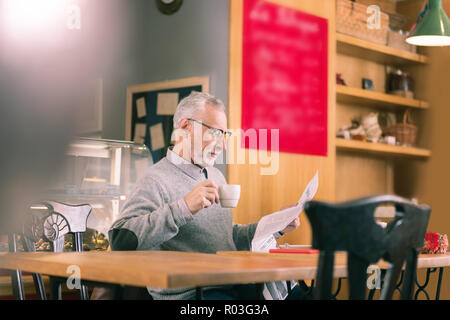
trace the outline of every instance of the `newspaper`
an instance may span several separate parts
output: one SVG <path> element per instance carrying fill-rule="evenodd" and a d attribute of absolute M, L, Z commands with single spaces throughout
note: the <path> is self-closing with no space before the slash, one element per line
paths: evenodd
<path fill-rule="evenodd" d="M 252 251 L 263 252 L 267 252 L 271 249 L 277 248 L 277 244 L 273 235 L 287 227 L 304 209 L 305 203 L 313 199 L 318 189 L 318 172 L 317 170 L 314 176 L 305 189 L 296 206 L 284 209 L 280 211 L 264 216 L 259 222 L 252 241 Z"/>

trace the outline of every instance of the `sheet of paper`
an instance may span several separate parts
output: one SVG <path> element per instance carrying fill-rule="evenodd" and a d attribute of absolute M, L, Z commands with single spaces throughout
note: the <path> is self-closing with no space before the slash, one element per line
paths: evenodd
<path fill-rule="evenodd" d="M 172 92 L 170 93 L 158 93 L 157 98 L 157 115 L 173 115 L 175 112 L 179 99 L 179 94 L 176 92 Z"/>
<path fill-rule="evenodd" d="M 143 97 L 136 100 L 137 112 L 137 117 L 140 118 L 145 117 L 146 115 L 146 105 L 145 98 Z"/>
<path fill-rule="evenodd" d="M 149 128 L 151 140 L 151 149 L 153 150 L 157 150 L 165 147 L 164 138 L 164 136 L 162 123 L 158 123 L 158 124 L 153 125 Z"/>
<path fill-rule="evenodd" d="M 259 222 L 252 241 L 252 251 L 257 251 L 266 252 L 277 247 L 277 244 L 273 235 L 274 234 L 282 230 L 290 224 L 303 210 L 306 202 L 312 200 L 316 193 L 318 188 L 318 171 L 316 173 L 305 189 L 296 206 L 292 207 L 264 216 Z"/>
<path fill-rule="evenodd" d="M 136 142 L 141 143 L 145 143 L 146 131 L 146 124 L 138 123 L 135 126 L 135 130 L 134 137 L 133 141 Z"/>

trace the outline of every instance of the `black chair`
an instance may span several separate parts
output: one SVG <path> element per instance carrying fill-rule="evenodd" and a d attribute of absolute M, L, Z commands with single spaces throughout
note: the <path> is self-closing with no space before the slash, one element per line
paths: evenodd
<path fill-rule="evenodd" d="M 53 251 L 56 252 L 63 252 L 64 248 L 65 235 L 70 232 L 73 237 L 73 247 L 75 251 L 79 252 L 83 251 L 82 234 L 86 231 L 87 225 L 87 220 L 92 210 L 91 206 L 87 204 L 77 205 L 70 205 L 53 201 L 49 201 L 45 204 L 51 206 L 52 210 L 51 214 L 47 216 L 43 223 L 44 235 L 51 242 Z M 61 291 L 61 284 L 64 279 L 54 277 L 50 277 L 50 298 L 54 300 L 62 298 Z M 82 284 L 80 288 L 80 300 L 89 300 L 88 287 Z"/>
<path fill-rule="evenodd" d="M 65 235 L 70 232 L 73 237 L 73 246 L 75 251 L 79 252 L 83 251 L 82 235 L 86 230 L 88 217 L 92 209 L 90 205 L 69 205 L 53 201 L 40 203 L 41 210 L 32 210 L 26 217 L 20 237 L 25 251 L 30 252 L 36 251 L 35 244 L 39 239 L 44 238 L 50 241 L 53 252 L 63 252 Z M 25 299 L 21 270 L 12 270 L 11 276 L 14 299 L 23 300 Z M 59 300 L 62 298 L 61 291 L 61 284 L 66 279 L 50 276 L 50 299 Z M 46 300 L 46 292 L 41 274 L 32 274 L 38 298 L 42 300 Z M 8 235 L 10 252 L 18 252 L 18 233 Z M 80 291 L 80 298 L 83 300 L 89 300 L 88 289 L 86 285 L 81 284 Z"/>
<path fill-rule="evenodd" d="M 44 236 L 43 223 L 46 217 L 50 214 L 52 210 L 51 206 L 49 206 L 42 204 L 39 210 L 31 210 L 28 214 L 24 215 L 25 221 L 24 220 L 22 230 L 8 234 L 9 252 L 19 252 L 19 237 L 24 251 L 35 252 L 35 243 Z M 11 279 L 13 295 L 14 299 L 19 300 L 25 300 L 25 294 L 22 276 L 22 272 L 19 270 L 11 270 Z M 41 274 L 32 273 L 33 281 L 35 286 L 37 298 L 41 300 L 46 300 L 46 293 L 43 279 Z"/>
<path fill-rule="evenodd" d="M 52 213 L 53 209 L 50 205 L 44 203 L 41 205 L 39 210 L 32 210 L 29 214 L 25 215 L 25 219 L 22 232 L 20 236 L 24 251 L 29 252 L 35 252 L 36 250 L 35 244 L 44 236 L 44 222 L 47 217 Z M 47 298 L 44 282 L 41 274 L 33 273 L 32 275 L 37 297 L 41 300 L 46 300 Z"/>
<path fill-rule="evenodd" d="M 330 299 L 333 276 L 335 251 L 346 251 L 350 295 L 350 299 L 365 299 L 367 286 L 367 269 L 370 265 L 378 262 L 381 258 L 390 263 L 381 292 L 380 299 L 391 299 L 404 263 L 406 261 L 401 295 L 401 299 L 411 299 L 416 273 L 417 265 L 418 249 L 422 248 L 430 213 L 430 207 L 426 205 L 417 205 L 401 197 L 390 195 L 380 195 L 337 204 L 315 201 L 311 201 L 305 204 L 305 211 L 312 228 L 312 244 L 313 248 L 320 250 L 316 282 L 313 295 L 315 299 Z M 384 228 L 377 224 L 374 217 L 375 208 L 383 204 L 390 204 L 395 206 L 396 213 L 394 219 Z"/>
<path fill-rule="evenodd" d="M 21 270 L 11 270 L 10 272 L 11 278 L 11 282 L 13 294 L 13 298 L 16 300 L 25 300 L 25 294 L 23 282 L 22 274 Z M 9 252 L 18 252 L 18 234 L 16 233 L 10 233 L 9 235 L 8 233 L 8 238 Z"/>

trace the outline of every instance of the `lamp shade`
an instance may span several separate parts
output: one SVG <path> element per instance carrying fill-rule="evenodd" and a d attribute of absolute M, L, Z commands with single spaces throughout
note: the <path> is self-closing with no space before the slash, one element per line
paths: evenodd
<path fill-rule="evenodd" d="M 406 42 L 413 45 L 422 46 L 450 46 L 450 22 L 443 8 L 442 0 L 429 0 L 425 9 L 412 29 L 409 36 L 407 37 Z"/>

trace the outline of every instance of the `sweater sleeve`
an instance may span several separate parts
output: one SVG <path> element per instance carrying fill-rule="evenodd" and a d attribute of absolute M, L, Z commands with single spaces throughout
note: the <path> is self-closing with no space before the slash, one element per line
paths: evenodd
<path fill-rule="evenodd" d="M 256 230 L 257 224 L 258 223 L 252 223 L 247 225 L 235 224 L 233 226 L 233 239 L 236 247 L 238 251 L 243 251 L 252 249 L 251 248 L 251 243 Z"/>
<path fill-rule="evenodd" d="M 164 198 L 164 190 L 158 182 L 146 176 L 133 191 L 123 208 L 119 219 L 114 222 L 109 231 L 111 245 L 113 250 L 130 246 L 120 242 L 131 240 L 130 244 L 135 238 L 135 250 L 148 250 L 153 248 L 157 248 L 161 244 L 176 236 L 180 227 L 187 223 L 191 219 L 183 213 L 183 208 L 180 208 L 179 200 L 169 203 L 165 203 Z M 122 236 L 126 233 L 126 237 Z"/>

